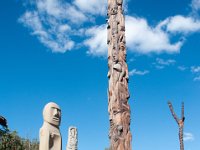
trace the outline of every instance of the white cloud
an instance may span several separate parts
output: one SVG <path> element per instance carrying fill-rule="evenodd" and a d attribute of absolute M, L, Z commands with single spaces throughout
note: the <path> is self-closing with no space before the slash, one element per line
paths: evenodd
<path fill-rule="evenodd" d="M 34 30 L 33 34 L 40 34 L 38 33 L 45 35 L 43 36 L 48 36 L 46 35 L 47 33 L 43 30 L 45 30 L 42 25 L 42 23 L 37 12 L 35 11 L 31 12 L 27 11 L 19 20 L 19 22 L 24 23 L 25 23 L 24 25 L 28 27 L 32 28 L 33 32 Z"/>
<path fill-rule="evenodd" d="M 191 72 L 194 73 L 200 73 L 200 66 L 192 66 L 191 68 Z"/>
<path fill-rule="evenodd" d="M 168 53 L 178 53 L 183 43 L 183 41 L 178 41 L 172 44 L 170 42 L 170 36 L 165 32 L 159 28 L 155 27 L 154 28 L 148 25 L 147 21 L 145 19 L 136 17 L 126 16 L 126 33 L 127 47 L 129 51 L 145 54 L 154 52 L 157 53 L 167 52 Z M 107 39 L 106 25 L 101 25 L 101 26 L 93 28 L 92 27 L 93 34 L 90 34 L 88 41 L 92 41 L 91 42 L 87 42 L 87 46 L 91 47 L 90 48 L 90 52 L 93 51 L 91 54 L 96 55 L 100 55 L 105 54 L 106 57 L 107 53 L 106 50 L 107 52 L 106 37 Z M 103 41 L 99 40 L 100 36 L 104 38 L 103 43 L 101 42 Z M 95 38 L 95 46 L 91 43 Z"/>
<path fill-rule="evenodd" d="M 36 3 L 38 10 L 42 12 L 46 12 L 48 14 L 53 16 L 60 17 L 60 16 L 62 13 L 62 9 L 63 9 L 61 5 L 60 1 L 56 0 L 38 0 Z"/>
<path fill-rule="evenodd" d="M 70 23 L 75 23 L 80 24 L 86 21 L 86 20 L 90 20 L 86 17 L 85 13 L 84 15 L 81 11 L 79 11 L 73 6 L 68 5 L 68 9 L 67 7 L 66 10 L 63 10 L 67 13 L 65 15 L 67 16 L 67 20 L 68 19 L 72 22 Z"/>
<path fill-rule="evenodd" d="M 77 31 L 74 27 L 78 26 L 79 27 L 81 23 L 86 22 L 87 18 L 84 13 L 80 11 L 74 6 L 64 1 L 60 0 L 38 0 L 31 3 L 31 4 L 34 9 L 27 11 L 19 18 L 19 22 L 23 24 L 23 25 L 31 30 L 31 34 L 37 37 L 42 44 L 43 44 L 54 52 L 59 52 L 63 53 L 74 48 L 75 44 L 75 43 L 71 38 Z M 71 27 L 73 25 L 73 30 Z"/>
<path fill-rule="evenodd" d="M 191 71 L 194 75 L 195 76 L 193 80 L 196 81 L 200 81 L 200 66 L 192 66 L 191 69 Z"/>
<path fill-rule="evenodd" d="M 71 50 L 74 46 L 74 42 L 71 40 L 70 39 L 66 33 L 70 28 L 70 26 L 66 24 L 63 25 L 58 23 L 55 21 L 49 19 L 48 26 L 50 27 L 45 27 L 45 25 L 44 21 L 40 18 L 40 14 L 36 11 L 27 11 L 24 15 L 19 18 L 19 22 L 23 24 L 25 26 L 32 30 L 32 35 L 35 35 L 40 41 L 42 43 L 47 47 L 51 49 L 54 52 L 60 52 L 62 53 L 68 50 Z"/>
<path fill-rule="evenodd" d="M 84 44 L 89 47 L 89 50 L 87 52 L 88 54 L 96 56 L 106 56 L 107 54 L 107 47 L 106 43 L 107 39 L 107 29 L 105 23 L 104 25 L 98 26 L 93 27 L 87 30 L 86 33 L 87 36 L 90 36 L 90 38 L 84 41 Z"/>
<path fill-rule="evenodd" d="M 191 133 L 184 132 L 184 138 L 183 136 L 184 141 L 193 141 L 194 139 L 194 135 Z"/>
<path fill-rule="evenodd" d="M 141 71 L 134 69 L 130 71 L 129 72 L 129 76 L 139 75 L 142 76 L 148 74 L 150 72 L 147 70 Z"/>
<path fill-rule="evenodd" d="M 196 11 L 200 10 L 200 0 L 192 0 L 192 1 L 191 5 L 194 11 Z"/>
<path fill-rule="evenodd" d="M 106 9 L 107 1 L 108 0 L 75 0 L 74 3 L 78 8 L 84 12 L 86 12 L 92 14 L 98 15 L 98 14 L 102 15 L 106 15 L 107 11 Z"/>
<path fill-rule="evenodd" d="M 60 29 L 57 29 L 61 32 L 63 32 L 71 30 L 71 27 L 70 26 L 66 24 L 63 24 L 58 27 Z"/>
<path fill-rule="evenodd" d="M 198 76 L 194 78 L 194 81 L 200 81 L 200 76 Z"/>
<path fill-rule="evenodd" d="M 161 70 L 162 69 L 166 68 L 164 67 L 166 66 L 156 65 L 155 66 L 156 68 Z"/>
<path fill-rule="evenodd" d="M 176 33 L 176 32 L 185 34 L 189 33 L 196 32 L 200 31 L 200 20 L 198 20 L 192 17 L 187 17 L 179 15 L 172 17 L 170 17 L 161 22 L 158 26 L 160 28 L 166 28 L 167 31 L 172 33 Z"/>
<path fill-rule="evenodd" d="M 168 17 L 168 18 L 162 21 L 155 26 L 150 26 L 145 18 L 134 17 L 130 16 L 126 16 L 126 33 L 127 47 L 129 51 L 145 54 L 152 53 L 179 53 L 182 46 L 183 46 L 185 39 L 186 34 L 192 33 L 200 31 L 200 20 L 195 19 L 192 17 L 187 17 L 179 15 L 172 17 Z M 176 36 L 175 32 L 180 34 L 179 39 L 175 40 L 175 42 L 171 42 L 171 39 L 175 36 Z M 100 51 L 98 50 L 103 50 L 105 55 L 105 49 L 101 49 L 97 47 L 98 52 L 96 53 L 92 53 L 98 55 Z M 100 35 L 106 37 L 107 32 L 106 34 L 102 28 L 102 32 L 98 32 L 101 34 L 105 34 L 105 35 Z M 92 39 L 94 39 L 97 34 L 93 34 Z M 106 47 L 106 43 L 105 42 L 103 47 L 107 48 Z"/>
<path fill-rule="evenodd" d="M 35 4 L 40 15 L 49 15 L 46 17 L 55 17 L 57 19 L 61 20 L 66 19 L 72 22 L 73 23 L 81 23 L 87 20 L 88 19 L 83 12 L 80 11 L 73 6 L 68 3 L 61 0 L 37 0 Z"/>
<path fill-rule="evenodd" d="M 19 21 L 25 26 L 32 30 L 32 35 L 37 36 L 41 43 L 42 43 L 54 52 L 65 52 L 74 48 L 78 44 L 73 40 L 74 36 L 79 36 L 77 37 L 84 38 L 81 46 L 86 45 L 89 49 L 87 52 L 88 54 L 96 56 L 107 56 L 107 46 L 106 42 L 107 36 L 106 25 L 94 25 L 95 22 L 94 19 L 101 15 L 105 15 L 107 11 L 106 8 L 107 0 L 72 0 L 71 3 L 67 2 L 63 0 L 38 0 L 32 2 L 32 10 L 25 13 L 20 17 Z M 142 54 L 157 53 L 179 53 L 181 48 L 184 43 L 185 33 L 191 33 L 200 31 L 200 20 L 195 19 L 191 16 L 187 17 L 179 15 L 175 16 L 166 18 L 165 20 L 161 21 L 155 26 L 151 26 L 145 18 L 136 17 L 130 16 L 126 16 L 126 30 L 127 50 L 138 53 Z M 199 0 L 192 0 L 192 7 L 197 9 L 199 5 Z M 178 32 L 180 35 L 178 39 L 176 33 Z M 84 22 L 85 23 L 91 25 L 89 26 L 85 26 Z M 86 37 L 83 36 L 85 32 Z M 157 66 L 161 68 L 163 66 Z"/>
<path fill-rule="evenodd" d="M 162 65 L 167 66 L 172 65 L 176 63 L 176 61 L 172 59 L 168 59 L 166 60 L 159 58 L 157 58 L 156 61 L 159 65 Z"/>
<path fill-rule="evenodd" d="M 135 51 L 141 53 L 152 53 L 150 52 L 160 53 L 164 52 L 171 53 L 178 53 L 183 43 L 182 41 L 178 41 L 174 43 L 170 43 L 170 38 L 168 34 L 159 28 L 149 26 L 146 20 L 147 19 L 134 17 L 128 16 L 126 16 L 126 30 L 129 32 L 126 32 L 127 41 L 127 45 L 128 47 L 131 51 Z"/>
<path fill-rule="evenodd" d="M 153 63 L 154 66 L 158 69 L 163 69 L 167 66 L 174 65 L 176 62 L 176 60 L 170 59 L 165 60 L 160 58 L 156 58 L 156 62 Z"/>
<path fill-rule="evenodd" d="M 188 67 L 182 66 L 178 66 L 178 69 L 181 71 L 185 71 L 187 68 Z"/>

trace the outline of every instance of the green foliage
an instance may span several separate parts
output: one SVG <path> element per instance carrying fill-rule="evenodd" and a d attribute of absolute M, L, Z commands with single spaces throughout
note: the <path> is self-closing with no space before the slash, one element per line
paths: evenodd
<path fill-rule="evenodd" d="M 33 140 L 31 141 L 28 139 L 23 139 L 20 137 L 18 135 L 16 131 L 12 132 L 6 131 L 1 130 L 0 135 L 0 150 L 39 150 L 39 142 L 37 140 Z"/>
<path fill-rule="evenodd" d="M 1 136 L 0 141 L 1 141 L 0 144 L 0 150 L 24 150 L 22 140 L 21 142 L 21 138 L 17 135 L 17 132 L 13 131 L 15 132 L 7 132 Z"/>
<path fill-rule="evenodd" d="M 1 127 L 0 130 L 0 137 L 4 135 L 5 133 L 9 132 L 9 129 L 6 127 L 0 126 Z"/>
<path fill-rule="evenodd" d="M 35 139 L 31 141 L 28 139 L 23 139 L 22 142 L 23 140 L 23 145 L 25 150 L 39 150 L 39 143 L 37 139 Z"/>

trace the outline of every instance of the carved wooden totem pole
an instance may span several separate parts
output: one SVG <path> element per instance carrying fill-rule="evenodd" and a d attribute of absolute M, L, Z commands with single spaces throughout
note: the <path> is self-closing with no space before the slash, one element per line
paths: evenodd
<path fill-rule="evenodd" d="M 68 133 L 68 141 L 66 150 L 78 150 L 78 131 L 76 127 L 70 127 Z"/>
<path fill-rule="evenodd" d="M 108 0 L 108 19 L 107 34 L 108 40 L 107 38 L 108 50 L 108 69 L 109 67 L 108 76 L 109 80 L 108 97 L 108 108 L 110 124 L 110 130 L 109 135 L 111 146 L 110 144 L 111 150 L 131 150 L 131 144 L 132 136 L 130 130 L 130 107 L 128 103 L 129 96 L 128 85 L 128 69 L 126 61 L 126 51 L 125 28 L 125 21 L 123 13 L 123 0 Z"/>
<path fill-rule="evenodd" d="M 180 146 L 180 150 L 184 150 L 183 136 L 184 122 L 185 119 L 184 114 L 184 103 L 182 103 L 181 118 L 179 119 L 174 111 L 173 107 L 171 102 L 168 102 L 169 107 L 172 114 L 172 115 L 177 123 L 179 127 L 179 136 Z"/>

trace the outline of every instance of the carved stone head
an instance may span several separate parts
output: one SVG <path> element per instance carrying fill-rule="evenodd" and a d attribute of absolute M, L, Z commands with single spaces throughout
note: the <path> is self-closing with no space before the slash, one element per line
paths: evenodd
<path fill-rule="evenodd" d="M 51 102 L 47 104 L 46 104 L 43 110 L 43 117 L 44 121 L 57 127 L 60 125 L 61 119 L 61 111 L 60 107 L 55 103 Z"/>

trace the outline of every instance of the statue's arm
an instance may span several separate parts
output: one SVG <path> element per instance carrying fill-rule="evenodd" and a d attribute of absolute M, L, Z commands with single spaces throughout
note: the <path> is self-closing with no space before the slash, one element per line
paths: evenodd
<path fill-rule="evenodd" d="M 49 150 L 49 143 L 50 135 L 48 130 L 44 129 L 41 128 L 40 131 L 40 141 L 39 150 Z"/>

